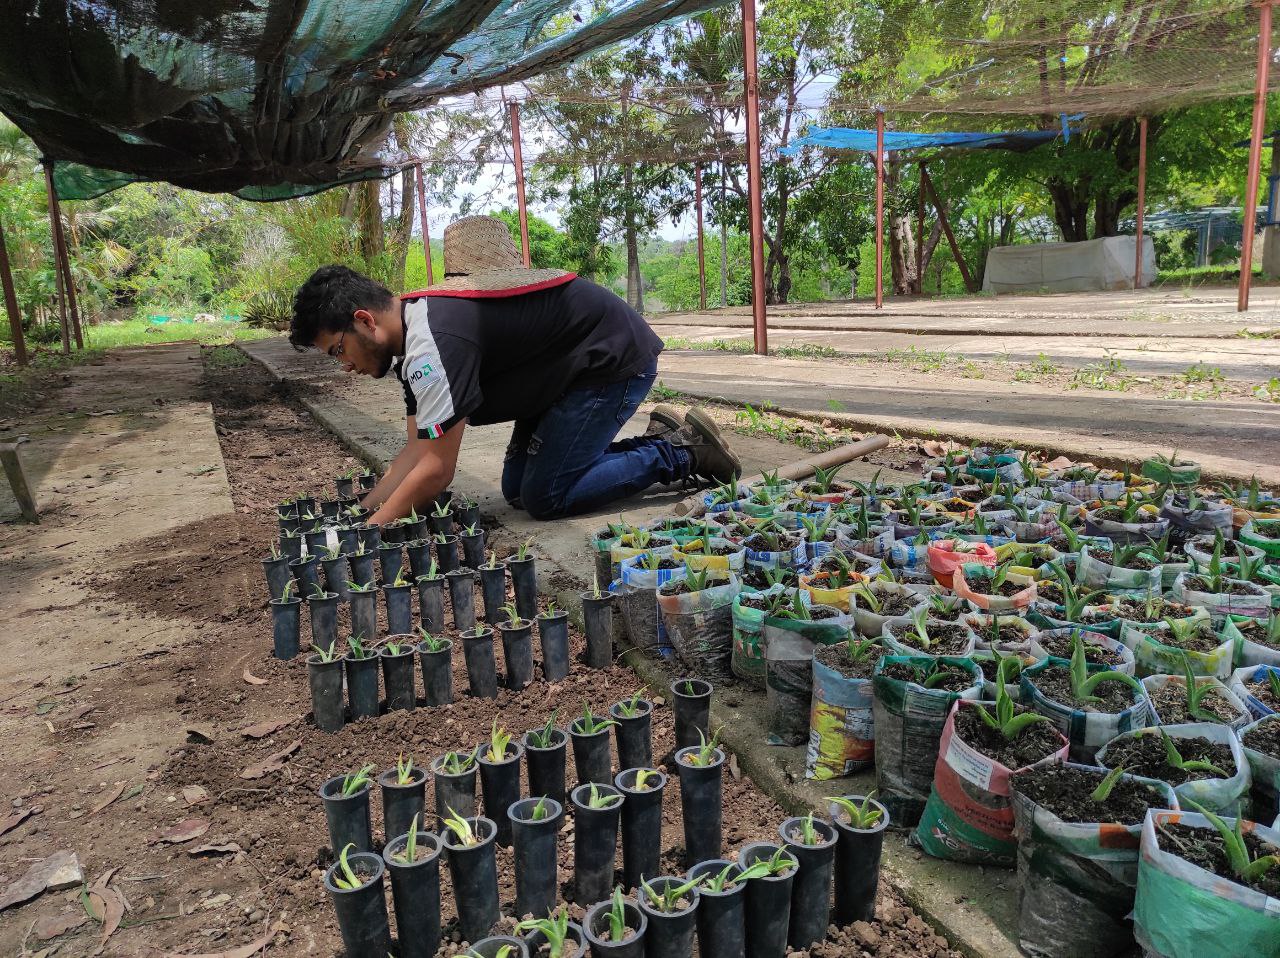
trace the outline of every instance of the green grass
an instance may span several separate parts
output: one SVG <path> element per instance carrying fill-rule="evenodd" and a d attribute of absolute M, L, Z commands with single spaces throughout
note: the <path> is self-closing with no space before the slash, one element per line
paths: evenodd
<path fill-rule="evenodd" d="M 1172 270 L 1160 270 L 1155 285 L 1192 286 L 1219 284 L 1234 284 L 1239 282 L 1240 270 L 1238 264 L 1228 265 L 1211 265 L 1196 267 L 1188 267 Z M 1255 279 L 1261 279 L 1261 264 L 1255 264 L 1252 274 Z"/>
<path fill-rule="evenodd" d="M 194 340 L 204 345 L 224 345 L 237 341 L 250 341 L 275 335 L 271 331 L 251 328 L 235 322 L 186 323 L 176 322 L 153 324 L 145 320 L 134 319 L 115 323 L 105 323 L 88 328 L 86 346 L 100 349 Z"/>
<path fill-rule="evenodd" d="M 750 354 L 753 350 L 753 343 L 748 339 L 734 339 L 694 340 L 684 337 L 668 337 L 663 339 L 665 349 L 713 351 L 741 354 Z M 770 354 L 786 358 L 802 358 L 806 359 L 831 358 L 838 356 L 838 351 L 829 345 L 813 343 L 792 343 L 771 348 Z"/>

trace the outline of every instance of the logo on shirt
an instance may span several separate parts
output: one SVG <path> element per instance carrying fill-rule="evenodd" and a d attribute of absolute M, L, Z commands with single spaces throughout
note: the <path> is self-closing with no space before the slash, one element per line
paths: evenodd
<path fill-rule="evenodd" d="M 429 360 L 425 358 L 418 362 L 416 366 L 410 370 L 407 381 L 411 387 L 419 385 L 429 380 L 435 373 L 435 368 Z"/>

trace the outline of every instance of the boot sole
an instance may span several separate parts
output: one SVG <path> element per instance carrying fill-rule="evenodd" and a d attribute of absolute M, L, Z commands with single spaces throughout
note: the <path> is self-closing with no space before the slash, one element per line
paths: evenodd
<path fill-rule="evenodd" d="M 650 419 L 660 423 L 674 431 L 684 425 L 684 419 L 676 408 L 667 404 L 659 404 L 650 411 Z"/>

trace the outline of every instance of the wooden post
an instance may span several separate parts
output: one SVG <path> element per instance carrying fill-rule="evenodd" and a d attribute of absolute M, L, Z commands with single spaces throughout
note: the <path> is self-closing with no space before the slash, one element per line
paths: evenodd
<path fill-rule="evenodd" d="M 919 166 L 920 174 L 920 182 L 918 188 L 915 257 L 915 273 L 920 292 L 923 295 L 923 243 L 924 231 L 925 197 L 924 180 L 923 176 L 924 164 L 920 162 Z"/>
<path fill-rule="evenodd" d="M 428 225 L 425 189 L 425 182 L 421 164 L 415 164 L 416 184 L 421 225 L 424 247 L 424 255 L 426 268 L 427 286 L 430 287 L 434 283 L 432 258 Z"/>
<path fill-rule="evenodd" d="M 0 224 L 0 287 L 2 287 L 4 301 L 9 321 L 17 366 L 27 366 L 28 359 L 20 314 L 3 231 L 3 224 Z"/>
<path fill-rule="evenodd" d="M 755 353 L 761 355 L 768 353 L 764 268 L 761 157 L 761 143 L 759 117 L 755 1 L 742 0 L 743 37 L 747 143 L 748 189 L 752 279 L 752 303 Z"/>
<path fill-rule="evenodd" d="M 60 205 L 55 190 L 51 194 L 51 218 L 58 237 L 54 247 L 58 253 L 59 265 L 64 277 L 68 308 L 71 324 L 71 330 L 78 350 L 83 350 L 84 344 L 75 283 L 71 268 L 68 245 L 62 219 Z"/>
<path fill-rule="evenodd" d="M 927 189 L 938 216 L 940 224 L 947 239 L 954 258 L 961 273 L 966 289 L 970 293 L 977 293 L 978 289 L 970 273 L 962 252 L 952 231 L 945 209 L 927 172 L 922 165 L 921 170 L 922 181 Z"/>
<path fill-rule="evenodd" d="M 39 517 L 32 491 L 21 462 L 18 451 L 19 444 L 27 440 L 23 437 L 16 441 L 0 443 L 0 465 L 3 469 L 21 513 L 25 520 L 32 523 L 39 523 Z"/>
<path fill-rule="evenodd" d="M 1259 32 L 1254 103 L 1245 194 L 1244 226 L 1242 240 L 1241 267 L 1238 294 L 1238 311 L 1247 311 L 1249 302 L 1254 236 L 1256 225 L 1257 197 L 1260 177 L 1261 151 L 1265 125 L 1266 99 L 1268 89 L 1271 52 L 1272 10 L 1273 0 L 1262 0 L 1259 11 Z"/>
<path fill-rule="evenodd" d="M 1144 220 L 1146 181 L 1148 118 L 1142 117 L 1139 121 L 1139 146 L 1138 177 L 1136 207 L 1136 243 L 1135 266 L 1133 289 L 1138 290 L 1142 284 Z"/>
<path fill-rule="evenodd" d="M 882 110 L 876 110 L 875 194 L 875 308 L 880 309 L 883 305 L 883 266 L 884 244 L 883 226 L 884 214 L 884 115 Z"/>
<path fill-rule="evenodd" d="M 62 235 L 58 227 L 58 217 L 55 188 L 52 177 L 52 165 L 46 160 L 44 167 L 49 217 L 55 257 L 55 273 L 62 343 L 62 351 L 65 356 L 70 354 L 70 340 L 63 272 L 61 268 L 61 252 L 60 247 Z"/>
<path fill-rule="evenodd" d="M 511 130 L 514 158 L 519 219 L 523 260 L 526 268 L 531 266 L 526 200 L 518 103 L 513 101 L 510 106 Z"/>
<path fill-rule="evenodd" d="M 695 193 L 697 240 L 697 251 L 699 286 L 699 301 L 701 310 L 707 310 L 707 293 L 704 248 L 704 233 L 703 200 L 701 166 L 696 163 L 695 168 Z"/>

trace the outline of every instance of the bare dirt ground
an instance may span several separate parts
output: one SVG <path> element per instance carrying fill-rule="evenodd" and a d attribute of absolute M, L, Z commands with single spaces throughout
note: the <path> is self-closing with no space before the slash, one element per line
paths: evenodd
<path fill-rule="evenodd" d="M 146 624 L 164 635 L 160 644 L 94 651 L 96 668 L 67 670 L 78 636 L 63 634 L 43 676 L 12 682 L 0 692 L 0 727 L 6 738 L 8 818 L 0 820 L 0 899 L 31 866 L 61 848 L 77 853 L 88 889 L 72 886 L 0 912 L 0 953 L 25 956 L 220 954 L 257 942 L 268 955 L 335 955 L 342 949 L 319 878 L 331 855 L 316 789 L 329 776 L 370 763 L 382 771 L 403 752 L 423 764 L 446 750 L 478 745 L 496 716 L 514 734 L 539 725 L 557 708 L 563 724 L 587 702 L 597 713 L 636 689 L 639 680 L 624 667 L 591 674 L 578 664 L 565 682 L 502 693 L 494 702 L 460 696 L 456 705 L 361 721 L 332 736 L 319 733 L 310 723 L 304 665 L 270 658 L 270 618 L 259 562 L 275 530 L 270 507 L 290 493 L 321 489 L 352 461 L 329 435 L 283 400 L 258 369 L 212 350 L 200 388 L 212 407 L 233 510 L 184 523 L 122 546 L 101 569 L 79 567 L 66 573 L 90 605 L 112 613 L 116 630 Z M 887 891 L 882 891 L 877 922 L 842 932 L 813 955 L 952 955 L 948 945 Z M 745 779 L 725 777 L 725 851 L 775 835 L 783 811 Z M 664 802 L 663 866 L 681 867 L 682 828 L 677 786 L 671 786 Z M 23 632 L 12 630 L 0 643 L 4 651 L 47 640 L 48 611 L 36 609 Z M 660 705 L 654 717 L 656 755 L 668 751 L 672 735 L 669 709 Z M 511 853 L 499 851 L 503 906 L 511 911 Z M 572 859 L 572 829 L 561 839 L 562 880 Z M 139 523 L 142 515 L 102 515 L 102 523 Z M 444 915 L 452 919 L 451 889 L 444 869 Z M 500 556 L 512 549 L 510 538 L 499 530 L 495 539 Z M 278 769 L 258 775 L 251 769 L 275 756 Z M 93 404 L 93 391 L 81 382 L 78 404 Z M 460 654 L 455 664 L 455 688 L 465 688 Z M 380 835 L 380 809 L 374 800 L 375 833 Z M 56 549 L 56 542 L 40 541 L 32 549 Z"/>

